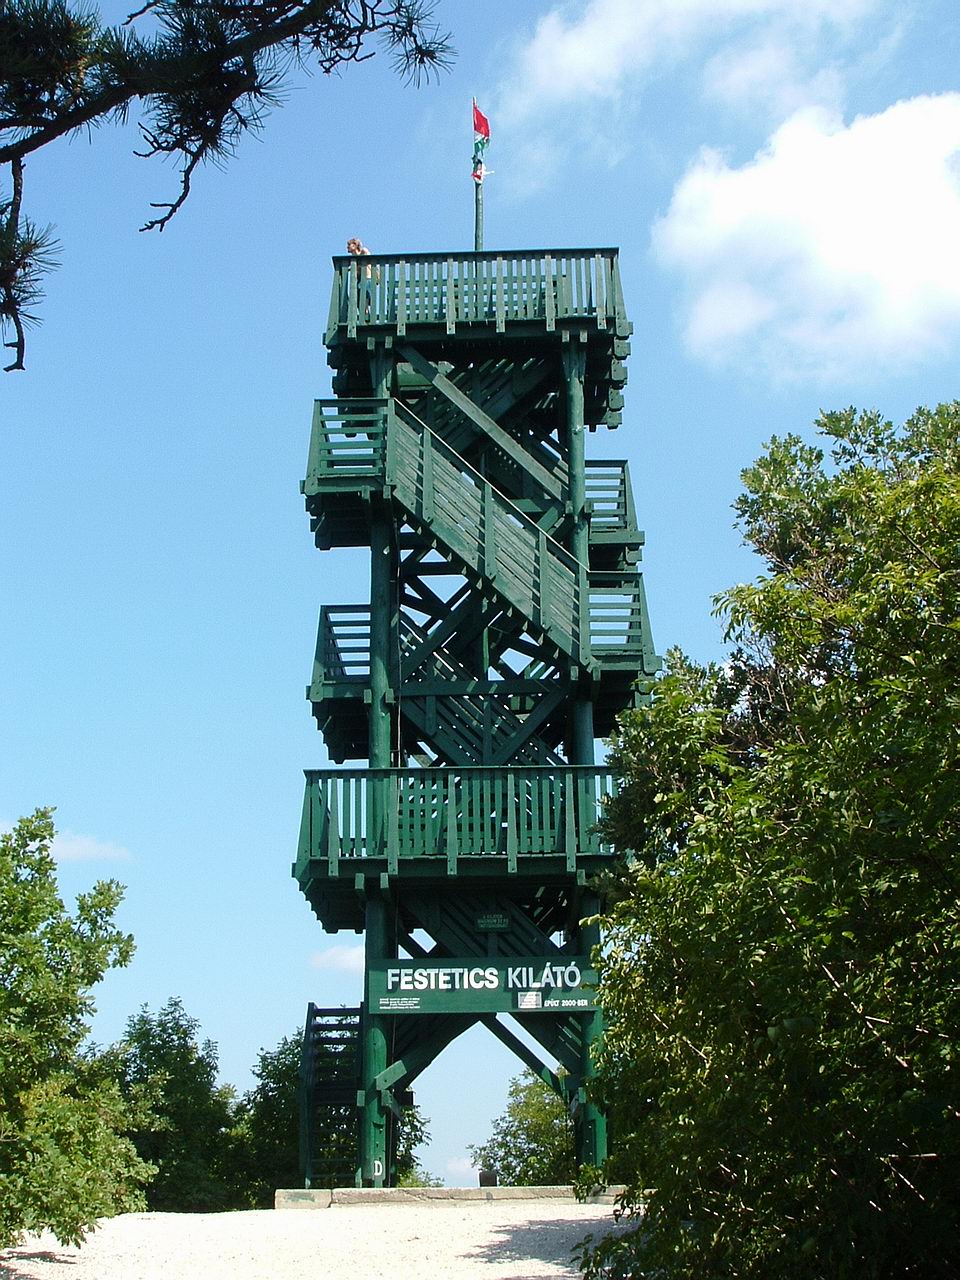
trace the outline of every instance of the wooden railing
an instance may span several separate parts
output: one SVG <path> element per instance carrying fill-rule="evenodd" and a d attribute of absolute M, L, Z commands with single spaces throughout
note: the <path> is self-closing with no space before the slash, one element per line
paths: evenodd
<path fill-rule="evenodd" d="M 589 579 L 589 632 L 592 657 L 604 668 L 610 665 L 636 667 L 650 675 L 655 668 L 648 668 L 655 655 L 643 651 L 648 630 L 645 605 L 639 579 L 635 574 L 593 571 Z M 347 681 L 366 682 L 369 678 L 369 646 L 370 628 L 369 605 L 323 606 L 320 613 L 313 679 L 316 688 Z"/>
<path fill-rule="evenodd" d="M 627 462 L 622 460 L 587 460 L 585 467 L 585 479 L 586 497 L 590 505 L 591 530 L 605 531 L 636 530 L 636 517 Z"/>
<path fill-rule="evenodd" d="M 387 399 L 356 399 L 315 400 L 306 474 L 300 490 L 308 496 L 317 492 L 317 482 L 324 482 L 329 489 L 330 482 L 348 482 L 359 477 L 375 478 L 383 472 L 388 406 Z"/>
<path fill-rule="evenodd" d="M 353 605 L 321 606 L 314 669 L 314 680 L 320 682 L 339 682 L 354 679 L 364 682 L 369 680 L 370 658 L 370 605 Z"/>
<path fill-rule="evenodd" d="M 348 256 L 333 257 L 334 280 L 326 338 L 328 344 L 339 336 L 355 338 L 359 329 L 386 325 L 401 336 L 410 328 L 425 325 L 442 328 L 450 335 L 462 324 L 493 325 L 499 333 L 511 322 L 538 322 L 551 332 L 560 321 L 585 320 L 626 337 L 630 329 L 623 302 L 617 248 L 527 250 L 476 253 Z"/>
<path fill-rule="evenodd" d="M 460 859 L 505 856 L 508 871 L 516 871 L 520 856 L 560 856 L 567 870 L 574 870 L 579 856 L 610 856 L 613 851 L 596 830 L 603 802 L 614 791 L 611 771 L 597 767 L 495 767 L 402 769 L 347 769 L 307 771 L 296 876 L 308 875 L 310 862 L 322 861 L 324 874 L 338 876 L 342 860 L 383 858 L 389 871 L 396 872 L 404 859 L 431 859 L 442 863 L 454 874 Z"/>
<path fill-rule="evenodd" d="M 649 655 L 644 653 L 644 642 L 649 636 L 644 595 L 640 578 L 634 571 L 608 572 L 595 571 L 590 574 L 589 603 L 589 621 L 591 653 L 604 665 L 604 659 L 616 661 L 616 665 L 637 666 L 650 675 L 656 667 L 648 671 L 647 658 L 653 659 L 652 649 Z"/>

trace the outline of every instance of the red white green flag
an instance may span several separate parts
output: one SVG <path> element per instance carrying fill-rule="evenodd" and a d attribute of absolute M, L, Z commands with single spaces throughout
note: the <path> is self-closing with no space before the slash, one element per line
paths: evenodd
<path fill-rule="evenodd" d="M 487 172 L 484 162 L 485 153 L 490 140 L 490 128 L 488 120 L 478 107 L 475 98 L 473 104 L 473 116 L 474 142 L 472 178 L 481 184 Z"/>

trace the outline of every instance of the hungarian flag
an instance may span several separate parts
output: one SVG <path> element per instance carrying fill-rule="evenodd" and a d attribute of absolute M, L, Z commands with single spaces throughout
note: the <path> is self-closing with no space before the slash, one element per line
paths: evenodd
<path fill-rule="evenodd" d="M 476 182 L 482 183 L 486 171 L 484 163 L 485 152 L 490 140 L 490 129 L 488 120 L 479 109 L 474 98 L 473 103 L 473 116 L 474 142 L 472 176 Z"/>

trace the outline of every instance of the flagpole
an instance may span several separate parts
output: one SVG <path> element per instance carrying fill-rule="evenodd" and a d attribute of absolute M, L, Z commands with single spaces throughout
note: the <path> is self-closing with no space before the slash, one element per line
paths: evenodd
<path fill-rule="evenodd" d="M 486 172 L 484 161 L 486 148 L 489 143 L 490 135 L 489 122 L 479 109 L 475 98 L 472 99 L 472 107 L 474 143 L 472 173 L 475 189 L 475 252 L 481 252 L 483 248 L 483 182 Z"/>

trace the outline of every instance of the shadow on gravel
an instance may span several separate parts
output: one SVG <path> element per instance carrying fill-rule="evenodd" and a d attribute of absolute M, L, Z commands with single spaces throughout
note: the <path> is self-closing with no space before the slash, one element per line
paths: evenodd
<path fill-rule="evenodd" d="M 589 1234 L 598 1236 L 604 1233 L 603 1227 L 577 1218 L 566 1219 L 532 1220 L 522 1223 L 497 1226 L 497 1239 L 470 1252 L 470 1258 L 492 1263 L 519 1263 L 537 1261 L 565 1264 L 575 1275 L 577 1270 L 571 1255 L 571 1250 Z M 519 1271 L 515 1280 L 523 1280 L 523 1273 Z"/>
<path fill-rule="evenodd" d="M 25 1250 L 17 1250 L 0 1257 L 0 1280 L 33 1280 L 35 1273 L 30 1270 L 22 1270 L 20 1265 L 34 1262 L 71 1266 L 76 1265 L 76 1259 L 48 1250 L 29 1251 Z"/>

